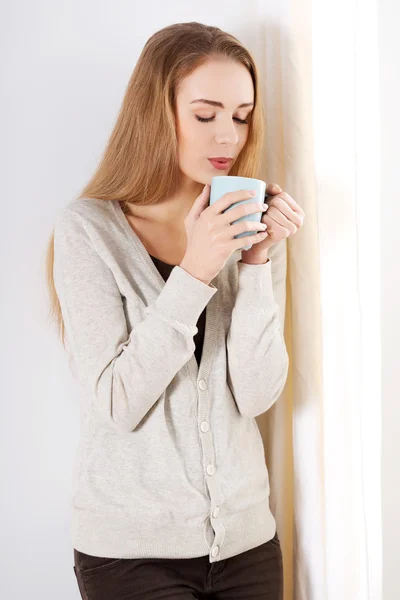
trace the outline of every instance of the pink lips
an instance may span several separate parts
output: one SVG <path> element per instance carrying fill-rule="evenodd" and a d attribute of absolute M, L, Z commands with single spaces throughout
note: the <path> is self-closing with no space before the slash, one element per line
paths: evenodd
<path fill-rule="evenodd" d="M 212 159 L 208 159 L 209 161 L 216 169 L 221 170 L 228 170 L 232 162 L 232 160 L 224 160 L 226 161 Z"/>

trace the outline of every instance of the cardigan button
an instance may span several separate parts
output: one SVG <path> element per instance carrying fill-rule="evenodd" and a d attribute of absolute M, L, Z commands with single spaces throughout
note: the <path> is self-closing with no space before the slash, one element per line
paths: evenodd
<path fill-rule="evenodd" d="M 209 424 L 205 421 L 203 421 L 200 426 L 201 431 L 204 432 L 208 432 L 209 428 Z"/>
<path fill-rule="evenodd" d="M 212 550 L 211 554 L 212 554 L 213 557 L 216 557 L 218 555 L 219 551 L 219 547 L 217 546 L 215 546 Z"/>
<path fill-rule="evenodd" d="M 206 387 L 206 383 L 204 379 L 200 379 L 198 383 L 198 387 L 202 390 L 205 390 L 207 386 Z"/>
<path fill-rule="evenodd" d="M 220 507 L 216 506 L 218 507 L 214 507 L 216 508 L 214 509 L 212 514 L 213 518 L 218 518 L 220 511 Z"/>

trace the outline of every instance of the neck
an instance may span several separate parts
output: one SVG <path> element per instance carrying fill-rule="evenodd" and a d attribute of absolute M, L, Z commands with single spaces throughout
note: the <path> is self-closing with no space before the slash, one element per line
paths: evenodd
<path fill-rule="evenodd" d="M 153 223 L 164 226 L 175 227 L 183 227 L 183 222 L 190 211 L 195 200 L 203 188 L 202 184 L 192 181 L 192 186 L 187 185 L 172 196 L 165 199 L 157 204 L 149 205 L 145 205 L 129 204 L 130 213 L 134 218 L 144 222 Z"/>

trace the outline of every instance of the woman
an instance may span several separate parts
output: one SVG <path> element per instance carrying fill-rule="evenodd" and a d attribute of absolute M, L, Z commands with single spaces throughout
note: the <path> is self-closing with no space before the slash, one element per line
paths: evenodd
<path fill-rule="evenodd" d="M 224 212 L 232 203 L 251 196 L 245 191 L 226 194 L 210 207 L 208 186 L 213 176 L 223 174 L 257 177 L 264 132 L 257 69 L 251 56 L 237 39 L 217 28 L 195 23 L 180 23 L 159 30 L 146 43 L 128 85 L 123 104 L 98 170 L 81 194 L 59 212 L 48 251 L 48 284 L 62 342 L 67 347 L 81 390 L 81 440 L 75 466 L 72 505 L 72 530 L 75 572 L 82 598 L 115 600 L 197 598 L 283 600 L 282 556 L 274 518 L 269 507 L 269 483 L 262 441 L 255 419 L 278 399 L 287 378 L 288 359 L 272 287 L 268 247 L 300 228 L 303 212 L 288 194 L 270 195 L 270 217 L 262 216 L 271 235 L 267 237 L 259 223 L 250 221 L 230 222 L 262 208 L 255 202 Z M 252 248 L 237 256 L 243 242 L 234 235 L 251 229 Z M 217 157 L 231 157 L 225 166 L 208 160 Z"/>

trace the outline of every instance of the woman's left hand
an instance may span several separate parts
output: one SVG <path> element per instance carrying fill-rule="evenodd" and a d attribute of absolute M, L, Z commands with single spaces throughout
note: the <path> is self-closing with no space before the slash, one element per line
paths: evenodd
<path fill-rule="evenodd" d="M 269 248 L 283 239 L 293 235 L 302 227 L 305 214 L 301 208 L 288 193 L 282 191 L 278 184 L 270 183 L 266 189 L 266 196 L 264 202 L 268 204 L 268 208 L 261 218 L 261 222 L 267 225 L 268 236 L 260 242 L 253 244 L 249 250 L 242 250 L 242 261 L 258 259 L 262 259 L 266 260 Z"/>

